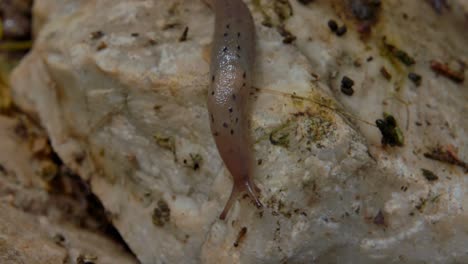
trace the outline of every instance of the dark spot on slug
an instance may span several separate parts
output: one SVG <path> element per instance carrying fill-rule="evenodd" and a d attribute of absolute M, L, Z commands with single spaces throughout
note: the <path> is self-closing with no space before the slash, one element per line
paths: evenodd
<path fill-rule="evenodd" d="M 218 135 L 219 137 L 219 133 L 218 132 L 214 132 L 213 135 L 217 137 Z"/>
<path fill-rule="evenodd" d="M 238 39 L 241 35 L 241 33 L 239 31 L 237 34 Z"/>
<path fill-rule="evenodd" d="M 212 82 L 216 81 L 215 80 L 215 76 L 213 74 L 212 76 Z"/>
<path fill-rule="evenodd" d="M 233 108 L 232 107 L 228 107 L 230 108 L 228 109 L 231 114 L 233 112 Z"/>
<path fill-rule="evenodd" d="M 224 32 L 224 37 L 227 37 L 228 35 L 227 31 L 225 34 Z"/>
<path fill-rule="evenodd" d="M 228 51 L 228 47 L 224 47 L 223 50 L 223 52 L 227 52 Z"/>
<path fill-rule="evenodd" d="M 211 95 L 214 95 L 215 93 L 216 92 L 212 91 Z"/>
<path fill-rule="evenodd" d="M 234 100 L 236 100 L 236 95 L 234 93 L 232 96 L 233 101 Z"/>
<path fill-rule="evenodd" d="M 246 72 L 243 73 L 243 77 L 245 80 L 246 76 Z"/>
<path fill-rule="evenodd" d="M 240 54 L 236 54 L 237 56 L 237 58 L 241 58 Z"/>
<path fill-rule="evenodd" d="M 240 118 L 236 118 L 235 122 L 238 123 L 239 119 Z"/>
<path fill-rule="evenodd" d="M 227 24 L 226 27 L 228 30 L 230 28 L 230 24 Z"/>
<path fill-rule="evenodd" d="M 228 128 L 228 124 L 225 122 L 224 121 L 223 126 L 224 128 Z"/>
<path fill-rule="evenodd" d="M 214 124 L 214 117 L 212 113 L 211 116 L 211 120 Z"/>
<path fill-rule="evenodd" d="M 232 128 L 230 132 L 231 134 L 232 136 L 234 134 L 234 130 Z"/>
<path fill-rule="evenodd" d="M 241 86 L 245 87 L 246 85 L 246 83 L 242 83 L 244 84 Z"/>
<path fill-rule="evenodd" d="M 238 50 L 241 50 L 241 48 L 239 44 L 237 47 Z"/>

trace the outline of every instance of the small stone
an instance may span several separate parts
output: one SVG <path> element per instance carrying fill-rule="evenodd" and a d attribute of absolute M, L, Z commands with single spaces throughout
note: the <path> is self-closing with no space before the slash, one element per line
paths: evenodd
<path fill-rule="evenodd" d="M 336 32 L 338 28 L 338 26 L 336 22 L 337 21 L 331 20 L 328 21 L 328 26 L 332 32 Z"/>
<path fill-rule="evenodd" d="M 340 27 L 336 30 L 336 35 L 339 36 L 343 36 L 345 33 L 346 35 L 347 29 L 346 25 L 344 25 Z"/>
<path fill-rule="evenodd" d="M 417 86 L 421 86 L 420 85 L 422 81 L 422 79 L 421 75 L 411 72 L 408 74 L 408 78 Z"/>
<path fill-rule="evenodd" d="M 341 91 L 345 94 L 349 96 L 352 96 L 354 92 L 353 88 L 354 82 L 353 80 L 346 76 L 345 75 L 342 79 L 341 84 Z"/>

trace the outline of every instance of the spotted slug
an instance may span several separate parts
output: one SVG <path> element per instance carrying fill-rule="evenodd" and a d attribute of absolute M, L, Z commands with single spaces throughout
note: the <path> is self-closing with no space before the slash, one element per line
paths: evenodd
<path fill-rule="evenodd" d="M 242 0 L 213 0 L 211 5 L 215 13 L 215 29 L 210 62 L 210 85 L 207 103 L 210 120 L 211 131 L 213 135 L 222 160 L 233 178 L 233 185 L 231 194 L 219 218 L 224 219 L 240 193 L 247 193 L 258 208 L 262 206 L 258 196 L 258 189 L 252 179 L 252 158 L 251 143 L 249 139 L 248 118 L 248 98 L 251 85 L 255 50 L 255 29 L 252 16 L 248 8 Z"/>

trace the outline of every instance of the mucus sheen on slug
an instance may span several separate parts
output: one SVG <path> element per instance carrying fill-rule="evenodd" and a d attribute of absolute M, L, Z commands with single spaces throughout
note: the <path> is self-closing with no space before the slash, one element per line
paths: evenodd
<path fill-rule="evenodd" d="M 207 105 L 210 117 L 211 130 L 221 157 L 225 165 L 231 174 L 233 181 L 232 192 L 219 218 L 224 220 L 229 210 L 240 193 L 245 191 L 258 208 L 262 206 L 258 196 L 258 189 L 252 179 L 252 165 L 253 160 L 248 127 L 248 99 L 252 78 L 251 74 L 255 55 L 255 29 L 253 20 L 248 8 L 242 0 L 214 0 L 212 6 L 215 12 L 215 30 L 211 55 L 210 75 L 211 79 Z"/>

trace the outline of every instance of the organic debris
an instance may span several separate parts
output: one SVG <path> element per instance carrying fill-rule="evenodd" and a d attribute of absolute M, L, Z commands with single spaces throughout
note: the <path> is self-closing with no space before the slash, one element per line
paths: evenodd
<path fill-rule="evenodd" d="M 352 88 L 354 85 L 354 81 L 350 78 L 346 76 L 344 76 L 341 81 L 341 91 L 345 94 L 349 96 L 353 95 L 354 93 L 354 89 Z"/>
<path fill-rule="evenodd" d="M 422 81 L 422 79 L 421 75 L 411 72 L 408 74 L 408 78 L 417 86 L 420 86 Z"/>
<path fill-rule="evenodd" d="M 404 144 L 404 136 L 396 121 L 396 119 L 391 115 L 387 113 L 383 113 L 384 119 L 380 119 L 376 120 L 376 124 L 380 131 L 382 135 L 382 139 L 381 142 L 383 146 L 390 145 L 391 147 L 398 146 L 403 146 Z"/>
<path fill-rule="evenodd" d="M 388 43 L 384 37 L 383 41 L 385 49 L 393 56 L 399 60 L 401 62 L 407 66 L 410 66 L 416 63 L 414 59 L 408 53 L 392 44 Z"/>
<path fill-rule="evenodd" d="M 427 169 L 422 168 L 421 170 L 423 174 L 423 175 L 426 179 L 427 180 L 431 182 L 433 181 L 437 181 L 439 178 L 436 174 L 431 171 Z"/>
<path fill-rule="evenodd" d="M 440 146 L 438 146 L 428 151 L 430 152 L 423 153 L 426 158 L 435 160 L 447 163 L 458 166 L 462 168 L 467 172 L 468 172 L 468 164 L 465 162 L 459 159 L 455 151 L 452 146 L 449 146 L 444 149 Z"/>
<path fill-rule="evenodd" d="M 455 82 L 460 83 L 464 82 L 464 75 L 463 71 L 456 71 L 452 69 L 446 64 L 438 62 L 439 61 L 432 60 L 431 63 L 431 69 L 435 72 L 444 76 L 454 81 Z"/>

